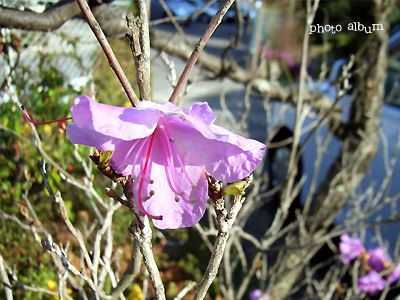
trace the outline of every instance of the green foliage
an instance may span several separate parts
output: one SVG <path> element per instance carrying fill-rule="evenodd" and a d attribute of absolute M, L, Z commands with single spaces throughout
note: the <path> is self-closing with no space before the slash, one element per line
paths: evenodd
<path fill-rule="evenodd" d="M 100 49 L 98 52 L 99 58 L 95 64 L 94 69 L 97 71 L 93 73 L 94 78 L 94 82 L 97 88 L 101 91 L 99 94 L 100 98 L 99 98 L 102 103 L 120 106 L 131 106 L 131 105 L 121 85 L 112 69 L 111 69 L 107 59 Z M 111 46 L 114 50 L 116 56 L 127 77 L 132 83 L 136 94 L 138 95 L 138 88 L 136 84 L 136 75 L 134 62 L 129 45 L 125 38 L 110 41 Z"/>
<path fill-rule="evenodd" d="M 172 281 L 170 281 L 166 290 L 167 297 L 171 297 L 171 298 L 178 294 L 179 290 L 177 287 L 176 283 Z"/>
<path fill-rule="evenodd" d="M 193 276 L 193 280 L 197 282 L 200 282 L 202 278 L 202 271 L 200 268 L 200 263 L 199 258 L 195 255 L 193 253 L 187 252 L 186 255 L 179 260 L 178 265 L 180 267 L 188 274 L 192 274 L 190 275 Z"/>
<path fill-rule="evenodd" d="M 64 169 L 70 171 L 71 175 L 77 178 L 81 177 L 83 171 L 73 154 L 74 147 L 68 140 L 66 136 L 66 122 L 35 126 L 26 121 L 19 107 L 4 92 L 1 96 L 0 105 L 0 124 L 4 127 L 0 129 L 0 162 L 0 198 L 1 208 L 3 212 L 18 219 L 22 223 L 27 225 L 31 222 L 36 223 L 42 221 L 44 225 L 55 237 L 64 230 L 59 224 L 61 220 L 57 205 L 49 198 L 37 168 L 37 161 L 43 157 L 36 148 L 37 142 L 33 131 L 35 127 L 40 138 L 43 150 Z M 47 121 L 70 116 L 70 108 L 74 98 L 82 92 L 75 90 L 65 82 L 62 74 L 56 69 L 47 64 L 49 57 L 43 55 L 40 59 L 37 70 L 21 61 L 16 64 L 11 63 L 10 52 L 5 51 L 2 56 L 11 65 L 15 65 L 8 75 L 12 78 L 12 82 L 19 99 L 25 107 L 31 118 L 37 121 Z M 23 229 L 14 222 L 3 219 L 0 227 L 1 243 L 1 252 L 8 265 L 16 267 L 16 273 L 21 283 L 44 288 L 49 280 L 58 280 L 53 264 L 48 253 L 44 251 L 34 239 L 31 232 Z M 86 197 L 80 193 L 64 180 L 56 168 L 51 167 L 49 181 L 55 190 L 59 189 L 65 198 L 71 221 L 75 220 L 76 213 L 80 210 L 89 208 Z M 16 294 L 19 299 L 51 299 L 45 294 L 17 289 Z M 14 40 L 5 48 L 18 53 L 20 49 Z M 38 221 L 29 209 L 26 200 L 27 198 L 37 214 Z M 81 149 L 83 157 L 87 157 L 87 149 Z"/>

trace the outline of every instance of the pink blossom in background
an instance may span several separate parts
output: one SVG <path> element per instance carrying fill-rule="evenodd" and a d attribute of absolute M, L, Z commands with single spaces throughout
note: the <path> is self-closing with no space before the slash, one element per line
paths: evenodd
<path fill-rule="evenodd" d="M 272 58 L 276 57 L 279 58 L 279 57 L 283 58 L 283 59 L 289 67 L 293 67 L 295 63 L 294 62 L 291 55 L 287 52 L 284 50 L 276 50 L 268 49 L 266 53 L 266 55 L 268 58 Z"/>
<path fill-rule="evenodd" d="M 360 239 L 356 238 L 352 238 L 347 234 L 342 234 L 340 238 L 341 240 L 339 247 L 340 253 L 343 255 L 342 262 L 346 264 L 353 260 L 362 253 L 365 252 L 365 249 L 360 240 Z"/>
<path fill-rule="evenodd" d="M 367 274 L 363 276 L 358 279 L 358 288 L 360 292 L 367 292 L 371 295 L 373 295 L 380 291 L 382 291 L 385 287 L 386 281 L 380 276 L 378 272 L 374 270 L 370 270 Z"/>
<path fill-rule="evenodd" d="M 249 294 L 249 296 L 250 300 L 257 300 L 260 296 L 261 298 L 262 293 L 263 292 L 259 289 L 258 289 L 251 291 Z"/>
<path fill-rule="evenodd" d="M 130 175 L 135 179 L 133 189 L 135 200 L 142 212 L 152 219 L 155 226 L 160 229 L 187 227 L 196 224 L 204 214 L 206 205 L 208 184 L 205 173 L 209 174 L 218 180 L 232 182 L 242 179 L 250 174 L 260 163 L 266 146 L 258 141 L 242 137 L 214 124 L 215 116 L 207 103 L 194 103 L 190 108 L 183 110 L 169 102 L 159 104 L 148 101 L 142 101 L 135 107 L 127 108 L 101 104 L 87 96 L 80 96 L 75 99 L 75 105 L 71 108 L 73 123 L 67 126 L 68 139 L 73 143 L 91 146 L 103 151 L 113 151 L 110 163 L 113 169 L 125 176 Z"/>
<path fill-rule="evenodd" d="M 369 254 L 368 265 L 378 272 L 382 271 L 390 266 L 390 262 L 385 252 L 381 247 L 378 247 L 372 250 L 368 250 L 367 253 Z"/>
<path fill-rule="evenodd" d="M 389 283 L 391 284 L 397 281 L 400 277 L 400 263 L 398 263 L 396 267 L 390 275 L 389 278 Z"/>
<path fill-rule="evenodd" d="M 270 297 L 267 295 L 262 295 L 262 291 L 259 289 L 258 289 L 251 291 L 249 294 L 249 299 L 252 300 L 270 300 Z"/>

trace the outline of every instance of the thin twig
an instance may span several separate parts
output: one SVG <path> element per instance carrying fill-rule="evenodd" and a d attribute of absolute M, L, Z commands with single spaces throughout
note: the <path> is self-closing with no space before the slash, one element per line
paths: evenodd
<path fill-rule="evenodd" d="M 50 243 L 46 241 L 43 238 L 42 242 L 42 246 L 48 251 L 55 254 L 60 258 L 62 263 L 66 269 L 76 276 L 80 277 L 82 279 L 88 284 L 90 288 L 94 291 L 101 297 L 104 299 L 108 299 L 110 298 L 106 295 L 104 291 L 99 289 L 98 288 L 92 280 L 92 279 L 82 272 L 81 272 L 74 267 L 69 261 L 65 253 L 58 244 L 54 243 Z"/>
<path fill-rule="evenodd" d="M 167 78 L 171 85 L 171 86 L 175 87 L 176 83 L 176 73 L 174 61 L 169 59 L 167 53 L 163 51 L 162 51 L 160 55 L 161 58 L 167 67 L 168 67 L 169 71 Z"/>
<path fill-rule="evenodd" d="M 185 288 L 182 289 L 179 293 L 173 300 L 180 300 L 191 290 L 195 287 L 196 283 L 197 282 L 191 281 L 190 281 Z"/>
<path fill-rule="evenodd" d="M 10 283 L 6 269 L 6 266 L 0 251 L 0 273 L 2 282 L 4 287 L 6 298 L 8 300 L 13 300 L 13 296 L 12 287 Z"/>
<path fill-rule="evenodd" d="M 164 286 L 156 263 L 154 257 L 152 250 L 152 244 L 151 239 L 152 233 L 149 222 L 146 216 L 143 221 L 139 220 L 140 223 L 139 226 L 133 221 L 129 229 L 135 240 L 139 244 L 141 255 L 142 253 L 144 263 L 149 274 L 151 279 L 154 290 L 155 296 L 157 300 L 164 300 L 166 299 Z"/>
<path fill-rule="evenodd" d="M 134 59 L 136 68 L 136 76 L 141 100 L 150 100 L 151 93 L 149 81 L 149 77 L 147 75 L 149 73 L 146 67 L 145 60 L 145 56 L 142 50 L 139 33 L 140 32 L 139 23 L 138 19 L 134 17 L 132 13 L 129 13 L 126 17 L 127 25 L 131 32 L 131 34 L 126 34 L 126 38 L 128 39 Z"/>
<path fill-rule="evenodd" d="M 307 21 L 304 36 L 302 48 L 302 54 L 300 75 L 299 90 L 298 98 L 296 107 L 295 122 L 293 133 L 293 139 L 291 155 L 290 156 L 287 174 L 287 183 L 282 194 L 283 195 L 282 199 L 288 199 L 293 190 L 295 177 L 298 172 L 296 162 L 298 145 L 300 144 L 301 130 L 303 124 L 301 116 L 303 109 L 304 98 L 306 86 L 305 84 L 306 80 L 307 72 L 307 60 L 309 41 L 309 29 L 313 21 L 319 4 L 319 0 L 314 2 L 311 8 L 311 2 L 306 2 L 308 3 L 307 10 Z"/>
<path fill-rule="evenodd" d="M 159 1 L 161 5 L 168 17 L 170 21 L 173 25 L 181 37 L 186 40 L 187 38 L 185 33 L 182 28 L 179 24 L 177 20 L 175 18 L 173 14 L 167 5 L 164 0 L 159 0 Z"/>
<path fill-rule="evenodd" d="M 131 259 L 125 271 L 117 285 L 114 289 L 111 294 L 111 299 L 113 300 L 118 299 L 119 296 L 130 286 L 137 275 L 139 274 L 141 265 L 142 257 L 139 250 L 139 246 L 137 242 L 134 242 L 131 255 Z"/>
<path fill-rule="evenodd" d="M 221 7 L 211 21 L 207 28 L 198 42 L 189 59 L 185 67 L 171 96 L 169 100 L 170 102 L 174 103 L 176 102 L 188 79 L 189 75 L 202 51 L 213 33 L 221 22 L 223 17 L 226 13 L 235 0 L 225 0 Z"/>
<path fill-rule="evenodd" d="M 105 234 L 108 229 L 112 227 L 113 216 L 115 211 L 121 206 L 118 202 L 117 204 L 112 205 L 108 208 L 106 216 L 103 223 L 102 223 L 100 228 L 97 232 L 95 236 L 93 247 L 92 260 L 92 270 L 98 270 L 101 258 L 100 257 L 103 253 L 103 261 L 107 260 L 109 264 L 109 259 L 111 255 L 111 252 L 109 248 L 108 254 L 101 246 L 102 242 L 105 244 L 112 244 L 112 240 L 111 236 L 109 241 Z M 91 275 L 96 279 L 95 282 L 102 282 L 101 280 L 97 280 L 97 274 Z M 114 276 L 110 276 L 111 281 L 113 281 Z M 103 239 L 104 236 L 105 242 Z M 109 257 L 105 256 L 108 255 Z M 114 282 L 115 284 L 115 279 Z"/>
<path fill-rule="evenodd" d="M 99 219 L 102 223 L 102 217 L 98 210 L 98 209 L 91 197 L 91 195 L 95 197 L 98 202 L 104 207 L 106 207 L 105 203 L 93 187 L 92 183 L 89 181 L 87 181 L 87 185 L 82 184 L 81 182 L 77 180 L 68 172 L 64 169 L 49 156 L 42 146 L 42 142 L 37 131 L 35 126 L 31 123 L 29 123 L 33 135 L 35 139 L 31 143 L 31 141 L 24 138 L 28 143 L 35 147 L 40 154 L 55 168 L 59 171 L 62 178 L 68 182 L 84 191 L 87 196 L 91 206 Z M 7 89 L 12 100 L 16 104 L 20 107 L 22 106 L 20 101 L 12 84 L 10 77 L 6 75 Z M 16 132 L 5 127 L 1 126 L 0 128 L 19 136 Z M 87 192 L 90 190 L 90 193 Z"/>
<path fill-rule="evenodd" d="M 93 264 L 88 251 L 84 242 L 83 236 L 81 232 L 74 227 L 69 218 L 67 209 L 59 191 L 55 193 L 49 183 L 48 178 L 49 171 L 47 163 L 44 163 L 43 159 L 38 161 L 38 169 L 41 176 L 44 184 L 49 194 L 52 199 L 59 207 L 60 213 L 63 220 L 69 230 L 74 236 L 77 240 L 80 246 L 80 249 L 85 258 L 86 263 L 93 273 L 94 272 L 93 268 Z"/>
<path fill-rule="evenodd" d="M 135 18 L 131 12 L 126 17 L 127 25 L 131 32 L 131 34 L 126 34 L 126 37 L 129 41 L 132 53 L 134 58 L 136 69 L 136 76 L 141 100 L 151 100 L 151 82 L 150 78 L 151 74 L 150 59 L 150 45 L 149 28 L 147 6 L 145 0 L 136 0 L 136 5 L 138 9 L 138 16 Z"/>
<path fill-rule="evenodd" d="M 131 85 L 118 61 L 113 52 L 111 47 L 106 38 L 105 35 L 90 9 L 90 8 L 86 0 L 77 0 L 78 3 L 89 25 L 103 50 L 109 61 L 110 66 L 114 71 L 116 75 L 124 89 L 133 107 L 135 106 L 140 102 L 135 93 Z"/>
<path fill-rule="evenodd" d="M 211 182 L 210 181 L 209 195 L 213 201 L 215 212 L 216 210 L 218 225 L 218 233 L 214 244 L 214 248 L 206 270 L 202 279 L 196 290 L 193 300 L 200 300 L 204 299 L 208 290 L 216 276 L 224 253 L 225 248 L 231 229 L 244 200 L 246 200 L 240 196 L 234 196 L 229 212 L 225 209 L 224 200 L 219 197 L 221 194 L 221 186 L 212 178 L 210 178 Z M 246 184 L 243 190 L 247 188 L 253 180 L 253 176 L 250 175 L 243 180 Z"/>
<path fill-rule="evenodd" d="M 150 1 L 142 0 L 135 0 L 138 8 L 138 15 L 137 24 L 139 27 L 139 35 L 140 39 L 139 40 L 142 52 L 142 71 L 144 90 L 144 95 L 142 95 L 142 99 L 146 100 L 150 100 L 151 94 L 151 76 L 150 53 L 150 41 L 149 26 L 148 5 L 150 5 Z"/>

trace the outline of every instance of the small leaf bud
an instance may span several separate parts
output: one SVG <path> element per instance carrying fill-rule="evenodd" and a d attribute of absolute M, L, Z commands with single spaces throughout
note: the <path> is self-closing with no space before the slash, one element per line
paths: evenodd
<path fill-rule="evenodd" d="M 115 190 L 109 188 L 105 188 L 105 191 L 107 195 L 111 198 L 116 198 L 117 196 L 116 192 L 115 191 Z"/>

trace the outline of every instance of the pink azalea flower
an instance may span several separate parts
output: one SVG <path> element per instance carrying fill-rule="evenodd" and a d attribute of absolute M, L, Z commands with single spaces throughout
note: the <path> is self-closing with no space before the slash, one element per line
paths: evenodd
<path fill-rule="evenodd" d="M 365 252 L 365 249 L 361 242 L 358 238 L 353 239 L 347 234 L 342 234 L 341 237 L 341 241 L 339 245 L 339 249 L 341 254 L 343 255 L 342 261 L 345 265 L 354 259 L 359 255 L 364 252 Z"/>
<path fill-rule="evenodd" d="M 391 274 L 390 273 L 389 279 L 389 283 L 392 284 L 397 281 L 400 277 L 400 263 L 398 263 L 398 264 Z"/>
<path fill-rule="evenodd" d="M 372 270 L 367 273 L 367 274 L 363 276 L 358 279 L 358 287 L 359 291 L 363 292 L 367 292 L 371 295 L 375 295 L 378 291 L 382 291 L 385 287 L 386 281 L 381 277 L 377 271 L 373 270 Z"/>
<path fill-rule="evenodd" d="M 378 247 L 372 250 L 368 250 L 368 253 L 370 256 L 368 260 L 368 265 L 378 272 L 379 272 L 389 267 L 390 267 L 390 262 L 385 252 L 381 247 Z"/>
<path fill-rule="evenodd" d="M 143 213 L 152 218 L 155 226 L 161 229 L 187 227 L 196 224 L 204 214 L 206 205 L 208 184 L 205 173 L 209 174 L 218 180 L 232 182 L 242 179 L 251 173 L 260 163 L 266 146 L 254 140 L 244 138 L 214 124 L 215 116 L 207 103 L 195 103 L 190 108 L 183 110 L 169 102 L 158 104 L 148 101 L 142 101 L 134 109 L 101 104 L 86 96 L 80 96 L 75 99 L 75 105 L 71 108 L 73 123 L 67 126 L 68 139 L 73 143 L 91 146 L 103 151 L 114 150 L 110 163 L 113 169 L 125 176 L 130 175 L 135 179 L 133 189 L 135 200 Z"/>
<path fill-rule="evenodd" d="M 260 289 L 256 289 L 252 291 L 249 294 L 249 296 L 250 300 L 256 300 L 260 298 L 262 294 L 262 291 Z"/>
<path fill-rule="evenodd" d="M 270 300 L 270 297 L 268 295 L 264 295 L 263 297 L 262 292 L 260 289 L 257 289 L 252 291 L 249 294 L 249 296 L 250 300 Z"/>

